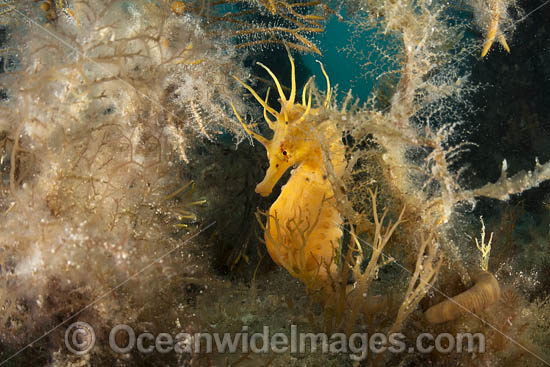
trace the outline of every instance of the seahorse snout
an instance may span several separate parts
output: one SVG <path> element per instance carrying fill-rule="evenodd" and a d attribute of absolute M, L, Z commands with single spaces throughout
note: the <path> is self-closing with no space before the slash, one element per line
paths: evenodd
<path fill-rule="evenodd" d="M 271 163 L 268 169 L 264 178 L 256 187 L 255 192 L 265 197 L 270 195 L 275 185 L 286 171 L 291 165 L 283 161 L 275 163 Z"/>

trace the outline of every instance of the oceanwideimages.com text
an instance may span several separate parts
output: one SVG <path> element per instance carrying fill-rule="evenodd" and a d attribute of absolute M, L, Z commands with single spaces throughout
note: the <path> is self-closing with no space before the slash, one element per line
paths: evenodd
<path fill-rule="evenodd" d="M 460 333 L 456 334 L 444 333 L 436 334 L 422 333 L 417 336 L 415 341 L 411 343 L 403 333 L 386 334 L 382 333 L 354 333 L 349 336 L 343 333 L 322 333 L 300 332 L 297 325 L 291 325 L 289 330 L 273 332 L 269 326 L 264 326 L 262 332 L 252 332 L 247 325 L 241 327 L 241 332 L 231 333 L 160 333 L 156 335 L 150 332 L 137 332 L 128 325 L 122 324 L 111 328 L 109 335 L 109 346 L 114 353 L 125 354 L 135 351 L 146 354 L 155 353 L 313 353 L 348 354 L 354 360 L 364 360 L 369 353 L 430 353 L 434 351 L 441 353 L 483 353 L 485 349 L 485 336 L 480 333 Z M 69 326 L 65 335 L 66 346 L 72 353 L 83 354 L 91 350 L 96 341 L 93 329 L 88 323 L 76 322 Z"/>

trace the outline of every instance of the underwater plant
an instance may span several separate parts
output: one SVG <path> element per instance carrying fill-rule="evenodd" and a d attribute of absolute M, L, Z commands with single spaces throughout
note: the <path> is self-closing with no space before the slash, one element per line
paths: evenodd
<path fill-rule="evenodd" d="M 191 257 L 197 243 L 188 238 L 202 227 L 196 205 L 204 202 L 193 195 L 194 184 L 186 162 L 193 158 L 195 147 L 233 129 L 236 140 L 244 136 L 238 125 L 225 115 L 235 82 L 224 71 L 231 70 L 240 75 L 239 57 L 228 48 L 208 39 L 195 19 L 176 15 L 168 8 L 145 1 L 92 1 L 56 2 L 55 16 L 46 14 L 37 2 L 21 2 L 11 12 L 22 20 L 13 23 L 8 44 L 18 41 L 15 66 L 0 75 L 1 90 L 5 95 L 0 102 L 0 171 L 2 175 L 0 249 L 0 303 L 3 310 L 0 320 L 0 338 L 8 347 L 2 351 L 1 360 L 25 364 L 30 355 L 37 352 L 40 360 L 53 358 L 52 352 L 62 347 L 64 338 L 57 333 L 58 322 L 86 316 L 101 338 L 107 325 L 129 319 L 137 320 L 155 317 L 159 327 L 172 328 L 177 318 L 191 329 L 190 316 L 178 315 L 178 302 L 186 305 L 187 293 L 183 291 L 170 303 L 155 304 L 169 288 L 209 282 L 202 257 Z M 34 341 L 31 352 L 14 355 L 17 350 Z M 72 358 L 71 353 L 62 353 L 60 360 Z M 60 6 L 71 6 L 72 12 L 65 12 Z M 100 347 L 108 351 L 108 341 Z"/>
<path fill-rule="evenodd" d="M 212 36 L 226 39 L 235 43 L 235 47 L 239 49 L 262 49 L 275 45 L 283 45 L 302 52 L 322 54 L 311 35 L 322 34 L 324 30 L 324 24 L 330 14 L 337 14 L 329 5 L 321 1 L 279 0 L 233 0 L 209 1 L 193 0 L 186 2 L 186 9 L 206 21 L 206 25 L 210 30 Z"/>

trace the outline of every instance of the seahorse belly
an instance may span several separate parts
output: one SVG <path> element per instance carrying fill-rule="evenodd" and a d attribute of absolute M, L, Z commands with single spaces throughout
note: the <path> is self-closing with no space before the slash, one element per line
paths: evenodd
<path fill-rule="evenodd" d="M 321 169 L 304 163 L 297 169 L 293 173 L 287 184 L 282 189 L 281 194 L 269 210 L 270 215 L 265 237 L 266 245 L 269 253 L 275 262 L 283 266 L 294 276 L 307 282 L 314 280 L 323 280 L 327 278 L 327 271 L 335 271 L 334 254 L 342 234 L 340 227 L 342 223 L 342 219 L 335 207 L 332 188 L 329 182 Z"/>

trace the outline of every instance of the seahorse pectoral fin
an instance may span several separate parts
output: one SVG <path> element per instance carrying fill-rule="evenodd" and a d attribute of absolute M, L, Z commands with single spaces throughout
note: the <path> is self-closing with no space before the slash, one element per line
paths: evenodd
<path fill-rule="evenodd" d="M 270 161 L 270 166 L 267 171 L 263 181 L 259 183 L 256 187 L 255 192 L 265 197 L 269 195 L 275 185 L 286 171 L 291 165 L 290 163 L 274 158 L 277 162 Z"/>

